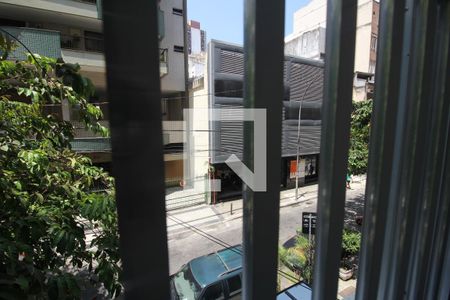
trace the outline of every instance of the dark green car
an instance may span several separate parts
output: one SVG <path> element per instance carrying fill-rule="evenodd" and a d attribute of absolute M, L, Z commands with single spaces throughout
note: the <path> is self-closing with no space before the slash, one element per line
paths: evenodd
<path fill-rule="evenodd" d="M 194 300 L 237 299 L 241 299 L 242 248 L 240 245 L 225 249 L 214 253 L 196 258 L 192 260 L 182 267 L 176 274 L 172 275 L 170 280 L 171 292 L 171 299 L 176 300 Z"/>

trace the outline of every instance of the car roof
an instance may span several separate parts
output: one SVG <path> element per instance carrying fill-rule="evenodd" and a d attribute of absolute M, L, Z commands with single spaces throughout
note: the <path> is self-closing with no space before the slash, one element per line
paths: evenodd
<path fill-rule="evenodd" d="M 203 256 L 196 258 L 189 262 L 190 268 L 193 275 L 197 282 L 203 287 L 204 287 L 216 281 L 224 275 L 233 273 L 242 267 L 242 247 L 239 245 L 233 247 L 228 248 Z"/>
<path fill-rule="evenodd" d="M 312 291 L 311 289 L 308 285 L 303 282 L 300 282 L 296 284 L 291 286 L 280 292 L 278 294 L 276 299 L 279 300 L 308 300 L 312 299 Z"/>

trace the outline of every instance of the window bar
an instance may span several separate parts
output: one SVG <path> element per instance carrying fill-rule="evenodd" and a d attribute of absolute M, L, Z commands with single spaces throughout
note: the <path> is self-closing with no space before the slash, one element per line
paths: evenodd
<path fill-rule="evenodd" d="M 123 266 L 123 279 L 126 299 L 169 299 L 168 256 L 166 222 L 162 132 L 157 13 L 157 1 L 137 0 L 131 5 L 128 1 L 110 0 L 103 3 L 104 14 L 105 52 L 107 71 L 108 95 L 110 102 L 110 117 L 114 174 L 116 181 L 116 195 L 119 219 L 120 249 Z"/>
<path fill-rule="evenodd" d="M 383 245 L 381 242 L 385 233 L 386 211 L 390 186 L 390 178 L 393 155 L 393 149 L 395 140 L 394 131 L 397 109 L 399 90 L 402 41 L 403 28 L 404 0 L 385 0 L 380 3 L 379 43 L 378 43 L 375 91 L 371 124 L 371 130 L 369 158 L 365 198 L 364 224 L 362 234 L 361 252 L 358 266 L 357 299 L 377 299 L 378 283 Z"/>
<path fill-rule="evenodd" d="M 423 160 L 416 160 L 424 162 L 423 172 L 414 173 L 423 184 L 423 193 L 419 195 L 420 205 L 417 209 L 414 219 L 414 230 L 409 267 L 406 285 L 409 295 L 418 299 L 426 299 L 426 280 L 429 274 L 430 259 L 436 241 L 434 237 L 440 237 L 436 232 L 446 225 L 435 222 L 439 213 L 448 203 L 448 196 L 444 194 L 444 179 L 446 170 L 445 163 L 448 156 L 448 129 L 450 98 L 445 93 L 450 77 L 448 77 L 449 59 L 450 6 L 448 2 L 438 1 L 430 1 L 427 19 L 427 43 L 425 57 L 426 61 L 424 69 L 424 86 L 422 90 L 423 105 L 429 109 L 421 109 L 421 113 L 426 114 L 427 123 L 420 122 L 420 127 L 424 128 L 423 134 L 425 140 L 423 144 L 426 150 Z"/>
<path fill-rule="evenodd" d="M 284 27 L 285 1 L 246 0 L 244 7 L 244 60 L 245 67 L 244 90 L 244 107 L 266 109 L 267 125 L 266 175 L 267 192 L 254 192 L 244 184 L 244 191 L 243 248 L 244 252 L 243 265 L 243 299 L 275 299 L 276 295 L 278 248 L 280 175 L 281 157 L 281 125 L 283 90 L 284 42 Z M 254 152 L 255 144 L 263 137 L 253 134 L 254 125 L 245 121 L 244 128 L 244 163 L 250 170 L 254 170 Z"/>
<path fill-rule="evenodd" d="M 321 150 L 318 204 L 318 217 L 313 288 L 313 299 L 336 299 L 344 214 L 345 198 L 345 180 L 346 176 L 349 144 L 350 118 L 352 103 L 352 85 L 354 62 L 357 0 L 329 0 L 327 4 L 327 10 L 325 72 L 325 79 L 321 142 Z"/>
<path fill-rule="evenodd" d="M 423 246 L 419 236 L 426 239 L 423 229 L 421 222 L 428 222 L 434 200 L 430 201 L 430 196 L 441 188 L 433 183 L 434 172 L 439 173 L 438 169 L 428 170 L 433 164 L 430 160 L 441 147 L 433 141 L 431 132 L 434 120 L 437 116 L 433 114 L 433 110 L 438 103 L 435 97 L 430 98 L 433 88 L 433 81 L 436 69 L 433 65 L 433 41 L 435 33 L 435 1 L 413 1 L 407 0 L 406 4 L 402 55 L 401 60 L 401 75 L 397 117 L 395 131 L 395 145 L 392 166 L 391 183 L 387 209 L 386 229 L 384 237 L 380 242 L 384 242 L 379 281 L 378 298 L 383 299 L 398 299 L 407 296 L 415 299 L 420 288 L 411 286 L 412 282 L 423 280 L 426 275 L 420 272 L 422 263 L 417 264 L 417 258 L 422 257 L 425 250 L 430 245 Z"/>
<path fill-rule="evenodd" d="M 436 217 L 433 223 L 433 237 L 431 246 L 432 248 L 428 268 L 426 272 L 430 274 L 426 279 L 426 299 L 448 299 L 450 296 L 450 195 L 450 114 L 449 110 L 450 90 L 448 83 L 450 79 L 450 37 L 448 33 L 450 32 L 450 2 L 441 1 L 439 9 L 440 13 L 437 20 L 439 20 L 438 33 L 439 37 L 436 49 L 441 52 L 437 55 L 441 59 L 436 64 L 440 69 L 442 73 L 436 77 L 442 76 L 443 83 L 438 81 L 435 85 L 435 90 L 443 94 L 443 98 L 447 102 L 444 106 L 443 113 L 444 123 L 446 120 L 446 132 L 442 130 L 441 137 L 445 139 L 445 147 L 442 153 L 446 154 L 441 164 L 446 166 L 442 173 L 442 182 L 443 188 L 439 196 Z"/>

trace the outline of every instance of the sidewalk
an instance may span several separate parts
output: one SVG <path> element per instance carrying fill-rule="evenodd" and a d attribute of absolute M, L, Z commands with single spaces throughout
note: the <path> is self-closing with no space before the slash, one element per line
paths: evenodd
<path fill-rule="evenodd" d="M 167 212 L 167 220 L 168 240 L 178 235 L 189 231 L 194 227 L 202 226 L 203 227 L 228 221 L 233 220 L 238 218 L 242 218 L 242 199 L 238 199 L 219 203 L 214 205 L 201 204 L 196 206 L 174 210 Z M 314 184 L 299 188 L 299 199 L 295 201 L 295 189 L 284 190 L 280 192 L 280 208 L 305 203 L 305 204 L 314 203 L 317 198 L 318 184 Z M 354 176 L 352 185 L 356 185 L 365 184 L 365 176 Z"/>

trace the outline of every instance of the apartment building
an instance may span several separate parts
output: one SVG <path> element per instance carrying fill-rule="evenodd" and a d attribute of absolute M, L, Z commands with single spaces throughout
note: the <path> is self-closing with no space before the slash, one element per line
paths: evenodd
<path fill-rule="evenodd" d="M 96 94 L 89 100 L 101 108 L 104 116 L 101 122 L 104 126 L 109 126 L 108 105 L 108 98 L 106 92 L 106 76 L 102 27 L 101 0 L 0 0 L 0 27 L 22 42 L 34 53 L 55 58 L 61 58 L 66 62 L 80 65 L 82 74 L 91 79 L 96 88 Z M 178 181 L 182 178 L 182 135 L 179 131 L 182 127 L 182 109 L 186 102 L 186 78 L 185 23 L 185 2 L 181 0 L 161 0 L 159 4 L 159 13 L 158 18 L 160 46 L 160 69 L 163 109 L 163 120 L 167 182 Z M 111 146 L 108 138 L 103 138 L 84 129 L 83 124 L 78 121 L 76 109 L 71 109 L 66 105 L 61 105 L 60 114 L 64 119 L 72 122 L 75 128 L 75 139 L 72 145 L 73 149 L 90 157 L 94 163 L 107 169 L 111 169 Z M 25 59 L 27 50 L 20 46 L 10 55 L 9 59 Z M 133 55 L 131 48 L 129 55 Z"/>
<path fill-rule="evenodd" d="M 221 192 L 217 194 L 218 198 L 236 195 L 242 193 L 242 181 L 228 166 L 225 162 L 232 154 L 236 155 L 239 159 L 243 160 L 243 121 L 215 121 L 207 111 L 211 109 L 230 109 L 223 114 L 234 114 L 231 110 L 243 107 L 244 55 L 241 46 L 213 40 L 208 44 L 207 65 L 203 78 L 193 82 L 189 107 L 194 109 L 190 125 L 191 131 L 189 144 L 186 148 L 187 155 L 190 159 L 190 170 L 184 174 L 187 178 L 199 181 L 207 177 L 211 179 L 221 179 Z M 316 181 L 319 173 L 318 167 L 319 163 L 321 127 L 321 110 L 323 98 L 323 62 L 291 56 L 286 56 L 284 63 L 284 98 L 273 100 L 283 102 L 282 149 L 281 184 L 287 187 L 294 187 L 297 168 L 297 157 L 298 133 L 300 124 L 299 163 L 300 184 Z"/>
<path fill-rule="evenodd" d="M 355 70 L 353 96 L 354 100 L 364 100 L 372 97 L 374 76 L 376 63 L 376 52 L 378 37 L 379 0 L 358 0 L 357 15 L 355 57 L 354 72 Z M 325 51 L 326 12 L 327 8 L 327 0 L 312 0 L 305 6 L 294 13 L 293 29 L 293 33 L 285 38 L 285 53 L 313 59 L 324 59 Z"/>
<path fill-rule="evenodd" d="M 206 64 L 206 49 L 207 45 L 206 36 L 206 32 L 201 29 L 201 25 L 199 21 L 189 20 L 187 29 L 189 54 L 189 78 L 198 78 L 202 77 Z"/>

